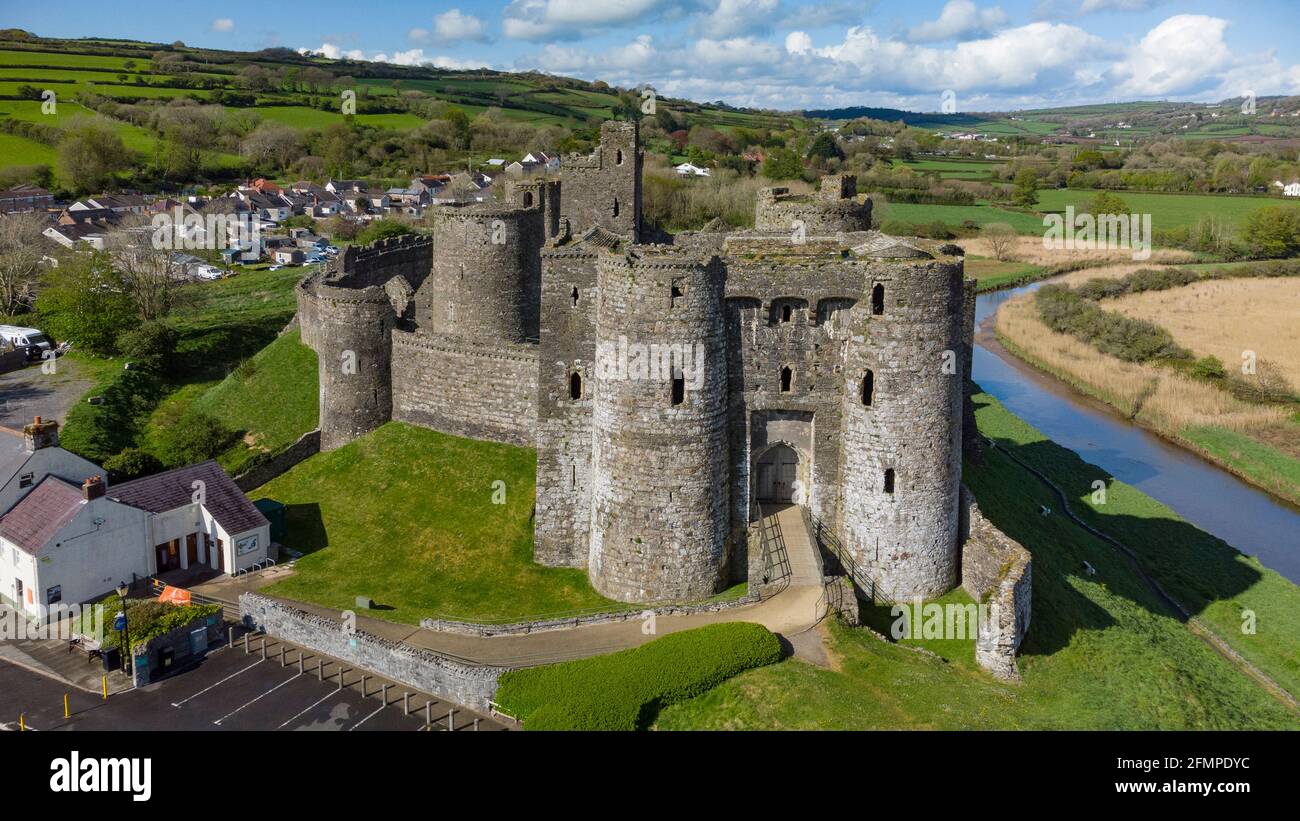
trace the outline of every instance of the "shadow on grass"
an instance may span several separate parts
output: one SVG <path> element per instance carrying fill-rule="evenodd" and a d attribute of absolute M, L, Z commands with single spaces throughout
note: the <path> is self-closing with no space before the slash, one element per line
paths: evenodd
<path fill-rule="evenodd" d="M 1069 644 L 1076 631 L 1103 629 L 1113 624 L 1113 618 L 1084 592 L 1085 585 L 1100 583 L 1111 593 L 1127 598 L 1152 613 L 1181 619 L 1180 615 L 1139 576 L 1130 562 L 1118 549 L 1071 521 L 1061 509 L 1060 498 L 1037 477 L 1006 455 L 1010 454 L 1046 475 L 1068 497 L 1071 510 L 1087 523 L 1123 543 L 1139 557 L 1140 566 L 1189 611 L 1197 615 L 1215 600 L 1230 599 L 1255 585 L 1262 577 L 1235 548 L 1186 522 L 1168 518 L 1096 510 L 1083 501 L 1099 479 L 1108 489 L 1117 481 L 1112 475 L 1048 439 L 1024 443 L 999 437 L 992 440 L 1007 453 L 987 448 L 981 464 L 966 464 L 964 475 L 986 518 L 1033 555 L 1033 616 L 1022 655 L 1048 655 Z M 1096 569 L 1095 577 L 1085 573 L 1084 561 Z M 977 409 L 991 404 L 976 400 Z"/>
<path fill-rule="evenodd" d="M 329 540 L 319 504 L 314 502 L 286 505 L 285 514 L 286 534 L 285 541 L 287 546 L 306 556 L 329 546 Z"/>

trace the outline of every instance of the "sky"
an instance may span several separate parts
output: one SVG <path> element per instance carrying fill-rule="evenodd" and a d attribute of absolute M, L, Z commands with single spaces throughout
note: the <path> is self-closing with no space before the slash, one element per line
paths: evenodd
<path fill-rule="evenodd" d="M 509 71 L 536 70 L 630 87 L 649 84 L 662 95 L 786 110 L 864 105 L 938 112 L 948 91 L 960 111 L 985 111 L 1146 99 L 1212 101 L 1244 95 L 1300 94 L 1300 3 L 1295 0 L 1000 0 L 823 0 L 455 0 L 446 4 L 392 0 L 193 4 L 151 0 L 65 0 L 54 4 L 0 0 L 0 27 L 21 27 L 51 37 L 108 36 L 244 51 L 276 46 L 369 60 L 457 68 L 487 67 Z"/>

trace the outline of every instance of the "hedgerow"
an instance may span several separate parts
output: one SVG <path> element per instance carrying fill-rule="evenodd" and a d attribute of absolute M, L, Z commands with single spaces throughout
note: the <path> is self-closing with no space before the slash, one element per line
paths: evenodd
<path fill-rule="evenodd" d="M 731 622 L 670 634 L 642 646 L 603 656 L 505 673 L 495 698 L 501 706 L 523 720 L 526 730 L 642 730 L 653 721 L 660 708 L 695 697 L 745 670 L 779 662 L 782 648 L 776 636 L 759 624 Z"/>

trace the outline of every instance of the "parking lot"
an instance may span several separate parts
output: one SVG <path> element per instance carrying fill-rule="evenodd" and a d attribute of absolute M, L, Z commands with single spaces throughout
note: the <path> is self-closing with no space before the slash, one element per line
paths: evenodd
<path fill-rule="evenodd" d="M 19 715 L 29 730 L 204 730 L 447 731 L 500 730 L 502 725 L 459 706 L 389 683 L 387 688 L 373 677 L 305 651 L 300 666 L 297 648 L 254 634 L 246 652 L 242 639 L 211 651 L 199 665 L 158 682 L 105 699 L 7 663 L 0 663 L 0 729 L 18 730 Z M 71 717 L 64 718 L 63 694 L 68 695 Z M 263 659 L 262 640 L 267 643 Z"/>

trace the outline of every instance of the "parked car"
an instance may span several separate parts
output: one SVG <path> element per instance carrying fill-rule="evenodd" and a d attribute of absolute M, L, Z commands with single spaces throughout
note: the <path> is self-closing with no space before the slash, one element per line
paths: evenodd
<path fill-rule="evenodd" d="M 46 351 L 52 350 L 52 344 L 48 337 L 38 329 L 20 326 L 0 325 L 0 337 L 11 344 L 17 349 L 25 350 L 28 359 L 37 359 Z"/>

